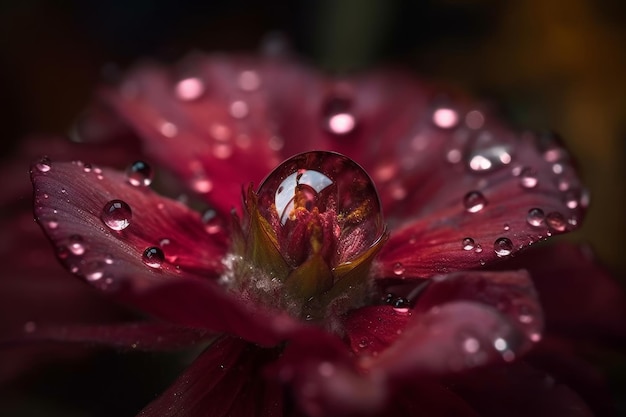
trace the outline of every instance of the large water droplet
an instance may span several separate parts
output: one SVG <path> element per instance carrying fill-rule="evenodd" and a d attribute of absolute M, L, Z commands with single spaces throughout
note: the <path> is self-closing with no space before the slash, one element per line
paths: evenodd
<path fill-rule="evenodd" d="M 471 213 L 476 213 L 480 211 L 484 208 L 487 203 L 487 201 L 483 194 L 478 191 L 470 191 L 464 196 L 463 201 L 464 206 L 467 211 Z"/>
<path fill-rule="evenodd" d="M 494 251 L 498 257 L 503 257 L 511 254 L 513 249 L 513 245 L 511 240 L 504 237 L 502 237 L 497 239 L 494 243 Z"/>
<path fill-rule="evenodd" d="M 561 213 L 557 212 L 551 212 L 546 215 L 545 220 L 549 227 L 554 230 L 560 232 L 565 232 L 567 224 L 565 218 Z"/>
<path fill-rule="evenodd" d="M 50 171 L 52 165 L 50 159 L 47 157 L 42 157 L 36 165 L 36 167 L 40 172 L 45 173 Z"/>
<path fill-rule="evenodd" d="M 110 229 L 118 231 L 122 230 L 129 226 L 132 215 L 131 207 L 124 201 L 116 199 L 117 200 L 112 200 L 105 204 L 101 214 L 101 219 Z"/>
<path fill-rule="evenodd" d="M 544 221 L 545 217 L 544 211 L 538 208 L 531 208 L 528 213 L 526 220 L 529 225 L 537 227 L 542 225 Z"/>
<path fill-rule="evenodd" d="M 148 186 L 151 184 L 153 176 L 153 171 L 149 164 L 143 161 L 136 161 L 128 167 L 126 171 L 127 179 L 130 184 L 134 186 Z"/>
<path fill-rule="evenodd" d="M 142 258 L 143 263 L 152 268 L 160 268 L 164 262 L 165 256 L 163 250 L 158 247 L 152 246 L 145 249 L 143 253 Z"/>
<path fill-rule="evenodd" d="M 351 110 L 352 104 L 350 100 L 342 97 L 332 97 L 325 102 L 322 109 L 323 125 L 326 130 L 335 135 L 345 135 L 351 132 L 355 129 L 357 121 L 355 116 Z"/>
<path fill-rule="evenodd" d="M 297 155 L 285 161 L 264 180 L 259 189 L 259 209 L 262 215 L 270 221 L 274 215 L 283 226 L 290 220 L 295 220 L 297 211 L 302 209 L 310 211 L 316 208 L 321 214 L 331 208 L 342 221 L 344 227 L 353 230 L 358 228 L 364 241 L 372 243 L 380 237 L 383 229 L 381 208 L 377 192 L 369 176 L 360 166 L 350 159 L 337 153 L 321 151 L 315 151 Z"/>

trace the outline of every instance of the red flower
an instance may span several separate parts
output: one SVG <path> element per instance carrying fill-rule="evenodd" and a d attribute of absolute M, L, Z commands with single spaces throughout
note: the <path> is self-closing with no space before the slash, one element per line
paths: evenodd
<path fill-rule="evenodd" d="M 141 412 L 141 416 L 174 416 L 389 415 L 393 413 L 437 415 L 588 415 L 587 407 L 573 392 L 560 388 L 534 389 L 538 372 L 517 360 L 542 338 L 543 316 L 529 272 L 522 266 L 502 271 L 484 269 L 551 235 L 570 231 L 579 225 L 589 199 L 574 173 L 568 154 L 551 135 L 514 132 L 484 108 L 443 94 L 403 73 L 387 71 L 347 79 L 327 78 L 288 60 L 198 56 L 173 69 L 147 64 L 128 74 L 118 85 L 101 89 L 99 103 L 81 124 L 80 141 L 103 142 L 113 138 L 141 144 L 145 159 L 130 166 L 126 173 L 78 162 L 42 160 L 31 169 L 35 192 L 35 215 L 66 268 L 110 296 L 154 317 L 153 321 L 121 326 L 45 328 L 32 329 L 29 338 L 92 341 L 149 349 L 177 348 L 188 343 L 209 343 L 208 347 L 170 389 Z M 152 192 L 152 163 L 177 178 L 159 178 L 164 191 L 185 188 L 201 200 L 187 205 Z M 499 393 L 501 401 L 488 402 L 474 391 L 478 383 Z M 515 412 L 501 407 L 517 402 L 521 408 Z M 208 204 L 204 216 L 190 208 Z M 518 401 L 525 391 L 533 401 Z"/>

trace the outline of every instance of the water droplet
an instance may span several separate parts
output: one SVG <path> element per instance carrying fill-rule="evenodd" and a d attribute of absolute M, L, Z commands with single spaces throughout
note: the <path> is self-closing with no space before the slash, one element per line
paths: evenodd
<path fill-rule="evenodd" d="M 152 246 L 145 249 L 143 253 L 142 258 L 143 263 L 152 268 L 160 268 L 165 258 L 163 250 L 154 246 Z"/>
<path fill-rule="evenodd" d="M 77 256 L 80 256 L 84 254 L 86 249 L 84 243 L 83 239 L 81 236 L 77 235 L 73 235 L 69 237 L 69 239 L 68 250 L 73 254 Z"/>
<path fill-rule="evenodd" d="M 483 194 L 478 191 L 470 191 L 464 196 L 463 201 L 464 206 L 467 211 L 471 213 L 476 213 L 480 211 L 484 208 L 487 203 L 487 201 Z"/>
<path fill-rule="evenodd" d="M 57 220 L 55 219 L 48 219 L 46 223 L 49 229 L 53 229 L 51 230 L 57 229 L 59 224 Z"/>
<path fill-rule="evenodd" d="M 579 194 L 576 190 L 572 190 L 567 192 L 566 191 L 564 198 L 565 205 L 570 209 L 576 209 L 579 205 Z"/>
<path fill-rule="evenodd" d="M 552 170 L 554 174 L 559 175 L 563 173 L 564 169 L 563 165 L 559 163 L 555 163 L 552 167 Z"/>
<path fill-rule="evenodd" d="M 88 163 L 85 163 L 83 166 L 83 171 L 86 173 L 90 173 L 92 170 L 92 165 Z"/>
<path fill-rule="evenodd" d="M 256 90 L 260 87 L 261 83 L 261 79 L 258 73 L 252 70 L 243 71 L 239 74 L 238 81 L 238 85 L 241 90 L 251 92 Z"/>
<path fill-rule="evenodd" d="M 116 199 L 117 200 L 112 200 L 105 204 L 101 214 L 101 219 L 110 229 L 118 231 L 122 230 L 129 226 L 132 215 L 131 207 L 124 201 Z"/>
<path fill-rule="evenodd" d="M 110 265 L 114 263 L 114 260 L 112 255 L 108 254 L 104 256 L 104 263 L 108 265 Z"/>
<path fill-rule="evenodd" d="M 148 186 L 151 184 L 153 177 L 153 171 L 150 165 L 143 161 L 136 161 L 129 166 L 126 171 L 127 179 L 130 184 L 134 186 Z"/>
<path fill-rule="evenodd" d="M 183 101 L 192 101 L 197 99 L 201 97 L 205 90 L 204 82 L 200 79 L 195 77 L 191 77 L 180 80 L 176 85 L 175 89 L 175 93 L 178 98 Z"/>
<path fill-rule="evenodd" d="M 542 210 L 538 208 L 533 208 L 529 210 L 529 211 L 526 219 L 529 225 L 537 227 L 542 225 L 544 221 L 545 217 L 543 210 Z"/>
<path fill-rule="evenodd" d="M 475 250 L 476 253 L 481 253 L 483 250 L 482 246 L 479 244 L 477 244 Z"/>
<path fill-rule="evenodd" d="M 465 124 L 471 129 L 475 130 L 479 129 L 484 125 L 485 119 L 484 115 L 480 111 L 476 110 L 471 110 L 473 111 L 468 112 L 465 118 Z"/>
<path fill-rule="evenodd" d="M 336 135 L 345 135 L 353 131 L 356 126 L 356 118 L 351 109 L 352 105 L 349 99 L 339 97 L 332 97 L 326 101 L 322 109 L 323 123 L 324 128 L 329 132 Z"/>
<path fill-rule="evenodd" d="M 216 211 L 212 209 L 208 209 L 203 213 L 202 220 L 205 226 L 205 230 L 210 234 L 214 234 L 221 231 L 221 222 L 218 216 Z"/>
<path fill-rule="evenodd" d="M 404 274 L 405 270 L 404 266 L 399 262 L 398 262 L 393 265 L 393 271 L 395 275 L 400 276 Z"/>
<path fill-rule="evenodd" d="M 98 262 L 97 262 L 92 265 L 90 265 L 86 267 L 87 271 L 85 273 L 85 277 L 88 282 L 94 282 L 98 281 L 103 278 L 104 274 L 104 272 L 102 269 L 102 264 Z"/>
<path fill-rule="evenodd" d="M 163 136 L 170 138 L 171 138 L 175 137 L 178 133 L 178 128 L 173 123 L 169 122 L 164 122 L 159 125 L 159 130 Z"/>
<path fill-rule="evenodd" d="M 534 320 L 533 314 L 532 313 L 528 306 L 524 305 L 523 305 L 519 307 L 519 314 L 518 318 L 521 323 L 528 324 L 532 323 Z"/>
<path fill-rule="evenodd" d="M 503 237 L 497 239 L 494 243 L 494 251 L 498 257 L 503 257 L 511 254 L 513 249 L 513 245 L 510 239 Z"/>
<path fill-rule="evenodd" d="M 448 129 L 457 126 L 459 119 L 459 114 L 454 109 L 442 107 L 437 109 L 433 113 L 432 120 L 435 125 L 443 129 Z"/>
<path fill-rule="evenodd" d="M 484 149 L 480 149 L 474 152 L 469 155 L 468 164 L 471 171 L 478 172 L 485 172 L 493 170 L 509 164 L 512 159 L 510 148 L 506 146 L 497 145 L 499 146 L 494 146 Z"/>
<path fill-rule="evenodd" d="M 463 339 L 462 343 L 462 347 L 465 352 L 471 354 L 477 353 L 480 349 L 480 344 L 479 340 L 474 337 L 470 336 L 468 336 Z"/>
<path fill-rule="evenodd" d="M 212 181 L 207 178 L 207 177 L 203 175 L 199 175 L 194 178 L 191 182 L 192 189 L 199 193 L 204 194 L 209 193 L 213 189 L 213 185 Z"/>
<path fill-rule="evenodd" d="M 530 189 L 536 187 L 538 184 L 538 180 L 537 175 L 532 169 L 527 167 L 522 170 L 520 174 L 520 184 L 523 188 Z"/>
<path fill-rule="evenodd" d="M 471 250 L 475 248 L 475 243 L 473 239 L 469 237 L 467 237 L 462 240 L 462 245 L 463 249 L 467 251 Z"/>
<path fill-rule="evenodd" d="M 565 219 L 561 213 L 557 212 L 551 212 L 547 214 L 545 219 L 548 226 L 552 229 L 559 232 L 565 232 L 567 223 Z"/>
<path fill-rule="evenodd" d="M 42 157 L 36 165 L 36 167 L 40 172 L 45 173 L 50 171 L 51 167 L 51 162 L 49 158 L 47 157 Z"/>
<path fill-rule="evenodd" d="M 503 229 L 505 230 L 503 231 L 508 231 L 510 230 L 510 226 L 508 224 L 504 224 Z"/>
<path fill-rule="evenodd" d="M 514 360 L 515 356 L 514 352 L 510 349 L 508 344 L 506 340 L 502 338 L 498 338 L 494 340 L 494 348 L 500 353 L 502 357 L 505 362 L 510 362 Z"/>
<path fill-rule="evenodd" d="M 461 161 L 462 157 L 462 153 L 460 149 L 454 148 L 449 150 L 446 154 L 446 160 L 451 163 L 455 164 Z"/>
<path fill-rule="evenodd" d="M 237 119 L 242 119 L 246 117 L 249 113 L 249 109 L 248 104 L 244 101 L 240 100 L 236 100 L 231 103 L 229 109 L 231 116 Z"/>
<path fill-rule="evenodd" d="M 25 333 L 32 333 L 36 331 L 37 329 L 37 325 L 35 322 L 31 321 L 27 321 L 24 325 L 23 329 Z"/>

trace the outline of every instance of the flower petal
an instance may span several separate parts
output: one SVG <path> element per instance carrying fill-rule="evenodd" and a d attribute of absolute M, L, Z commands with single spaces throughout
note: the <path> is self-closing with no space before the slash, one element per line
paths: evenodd
<path fill-rule="evenodd" d="M 136 323 L 112 325 L 38 326 L 34 323 L 30 326 L 26 326 L 24 333 L 21 337 L 0 342 L 0 346 L 18 346 L 32 343 L 53 342 L 76 343 L 91 345 L 100 345 L 126 349 L 149 351 L 160 351 L 181 349 L 207 339 L 211 336 L 207 332 L 159 323 Z"/>
<path fill-rule="evenodd" d="M 144 65 L 130 72 L 118 88 L 103 89 L 99 97 L 136 131 L 143 141 L 145 152 L 160 165 L 172 170 L 190 189 L 205 198 L 216 210 L 226 213 L 241 203 L 241 187 L 253 182 L 257 185 L 281 160 L 277 153 L 283 142 L 273 124 L 274 99 L 267 87 L 280 85 L 283 90 L 302 80 L 303 71 L 292 65 L 242 57 L 233 58 L 193 56 L 172 71 L 155 65 Z"/>
<path fill-rule="evenodd" d="M 135 289 L 148 286 L 157 282 L 188 277 L 216 278 L 222 269 L 220 261 L 226 250 L 224 235 L 210 235 L 205 230 L 199 215 L 181 204 L 159 196 L 146 187 L 136 187 L 129 184 L 124 174 L 110 170 L 101 170 L 76 163 L 52 163 L 42 170 L 36 164 L 31 171 L 35 190 L 35 213 L 37 220 L 58 250 L 57 254 L 68 269 L 104 290 L 129 285 Z M 151 268 L 142 262 L 142 256 L 147 247 L 159 247 L 165 257 L 160 267 Z M 128 211 L 124 206 L 107 208 L 106 204 L 113 200 L 128 204 Z"/>
<path fill-rule="evenodd" d="M 542 327 L 541 311 L 528 274 L 524 271 L 498 273 L 488 272 L 466 272 L 437 277 L 419 296 L 413 309 L 397 309 L 396 314 L 413 315 L 404 329 L 399 329 L 397 339 L 384 350 L 372 353 L 373 357 L 364 357 L 364 367 L 375 369 L 382 369 L 392 377 L 401 378 L 417 375 L 444 374 L 496 362 L 511 361 L 524 352 L 535 342 L 539 340 Z M 363 335 L 351 334 L 352 329 L 347 327 L 350 340 L 359 340 Z"/>
<path fill-rule="evenodd" d="M 260 349 L 240 339 L 225 337 L 219 339 L 195 360 L 186 372 L 177 379 L 169 389 L 140 413 L 138 417 L 198 417 L 202 416 L 263 417 L 278 416 L 282 415 L 282 393 L 279 386 L 263 380 L 262 369 L 266 364 L 277 356 L 277 351 Z"/>

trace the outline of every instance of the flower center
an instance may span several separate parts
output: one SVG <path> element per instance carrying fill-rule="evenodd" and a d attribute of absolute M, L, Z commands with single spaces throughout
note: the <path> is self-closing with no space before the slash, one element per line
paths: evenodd
<path fill-rule="evenodd" d="M 370 269 L 373 259 L 386 238 L 379 198 L 373 182 L 364 170 L 352 160 L 338 153 L 315 151 L 297 155 L 285 161 L 266 178 L 256 193 L 249 187 L 245 200 L 245 218 L 238 229 L 234 240 L 232 254 L 228 259 L 229 279 L 235 289 L 246 297 L 287 311 L 308 320 L 321 320 L 356 307 L 367 301 L 371 290 Z"/>

